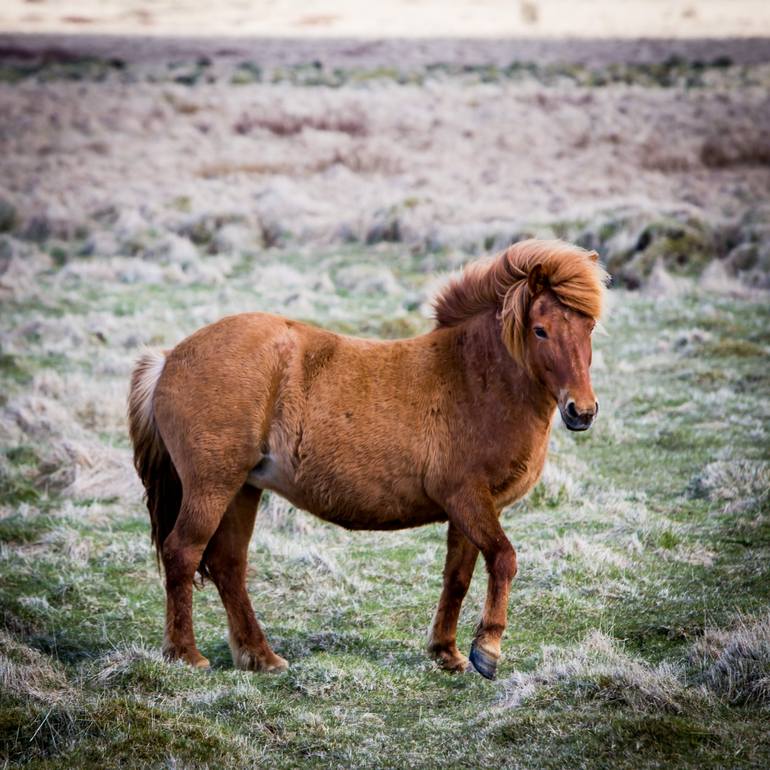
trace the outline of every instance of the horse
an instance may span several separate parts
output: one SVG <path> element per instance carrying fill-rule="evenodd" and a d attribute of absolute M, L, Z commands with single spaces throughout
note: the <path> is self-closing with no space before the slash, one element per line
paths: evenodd
<path fill-rule="evenodd" d="M 247 551 L 262 490 L 275 492 L 299 508 L 351 530 L 393 530 L 447 521 L 447 548 L 442 590 L 430 630 L 428 651 L 448 671 L 472 670 L 494 679 L 506 624 L 510 585 L 517 572 L 517 556 L 499 521 L 502 508 L 525 496 L 540 478 L 557 407 L 568 430 L 589 429 L 599 409 L 589 375 L 592 330 L 601 314 L 607 276 L 595 253 L 561 241 L 525 240 L 489 259 L 472 262 L 439 293 L 434 303 L 435 327 L 422 336 L 388 341 L 348 337 L 269 313 L 245 313 L 226 317 L 195 332 L 169 351 L 147 351 L 138 361 L 131 378 L 128 417 L 135 467 L 144 485 L 156 555 L 165 572 L 166 614 L 163 653 L 200 669 L 210 665 L 196 646 L 192 618 L 192 590 L 196 573 L 214 582 L 226 610 L 232 656 L 236 668 L 265 672 L 286 670 L 288 662 L 273 651 L 254 613 L 246 588 Z M 467 659 L 455 643 L 458 618 L 480 551 L 489 574 L 486 601 Z"/>

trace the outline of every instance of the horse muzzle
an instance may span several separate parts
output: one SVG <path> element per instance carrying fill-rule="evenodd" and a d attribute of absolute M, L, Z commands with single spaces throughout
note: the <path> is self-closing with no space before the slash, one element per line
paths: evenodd
<path fill-rule="evenodd" d="M 599 407 L 598 402 L 594 402 L 593 408 L 585 409 L 579 409 L 576 405 L 574 400 L 570 399 L 564 407 L 559 406 L 560 414 L 565 425 L 569 430 L 578 432 L 587 430 L 591 427 L 598 413 Z"/>

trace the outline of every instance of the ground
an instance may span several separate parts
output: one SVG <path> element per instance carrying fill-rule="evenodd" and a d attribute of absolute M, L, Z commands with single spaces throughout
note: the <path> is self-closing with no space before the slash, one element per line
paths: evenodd
<path fill-rule="evenodd" d="M 770 764 L 770 633 L 768 561 L 770 554 L 770 305 L 768 297 L 768 69 L 749 45 L 732 57 L 613 62 L 599 45 L 591 61 L 558 64 L 431 61 L 430 45 L 410 67 L 378 67 L 330 44 L 318 64 L 203 51 L 167 62 L 162 55 L 71 56 L 66 47 L 42 55 L 13 39 L 0 61 L 0 185 L 0 443 L 0 760 L 13 767 L 271 766 L 420 767 L 764 767 Z M 313 519 L 273 496 L 265 498 L 250 552 L 249 591 L 273 645 L 292 667 L 273 677 L 232 670 L 223 610 L 210 584 L 194 595 L 199 646 L 214 666 L 207 675 L 160 658 L 164 597 L 126 436 L 124 404 L 131 365 L 143 345 L 168 346 L 225 313 L 268 309 L 352 334 L 398 338 L 430 329 L 430 298 L 450 269 L 527 234 L 567 236 L 597 248 L 616 277 L 602 334 L 595 334 L 593 381 L 603 409 L 593 430 L 578 436 L 556 427 L 544 478 L 527 499 L 504 511 L 502 522 L 520 557 L 497 682 L 440 672 L 423 652 L 440 587 L 445 533 L 442 525 L 395 533 L 350 533 Z M 460 618 L 460 647 L 467 652 L 486 589 L 480 566 Z"/>

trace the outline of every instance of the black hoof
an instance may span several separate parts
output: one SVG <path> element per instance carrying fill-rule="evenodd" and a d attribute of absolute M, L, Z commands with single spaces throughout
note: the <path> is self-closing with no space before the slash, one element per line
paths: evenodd
<path fill-rule="evenodd" d="M 475 670 L 485 678 L 490 680 L 494 680 L 496 676 L 497 659 L 486 653 L 482 650 L 473 641 L 469 656 L 469 660 Z"/>

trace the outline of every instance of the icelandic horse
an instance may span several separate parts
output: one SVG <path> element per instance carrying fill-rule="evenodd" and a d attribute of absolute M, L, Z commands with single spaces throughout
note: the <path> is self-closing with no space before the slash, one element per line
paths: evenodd
<path fill-rule="evenodd" d="M 543 470 L 552 422 L 557 406 L 568 429 L 589 429 L 599 409 L 589 375 L 592 330 L 601 313 L 607 276 L 594 253 L 561 241 L 524 240 L 493 257 L 471 263 L 439 293 L 434 305 L 436 324 L 430 332 L 414 338 L 384 341 L 344 336 L 275 315 L 249 312 L 227 317 L 197 331 L 170 351 L 144 353 L 132 374 L 128 414 L 135 466 L 144 484 L 155 546 L 164 568 L 167 597 L 164 654 L 199 668 L 209 666 L 194 642 L 191 593 L 196 572 L 214 581 L 227 613 L 230 644 L 236 668 L 280 672 L 289 664 L 272 650 L 256 618 L 246 588 L 247 551 L 262 490 L 271 490 L 301 509 L 349 529 L 388 530 L 448 521 L 447 548 L 442 590 L 429 637 L 429 651 L 443 668 L 459 672 L 471 667 L 487 678 L 494 678 L 506 621 L 510 585 L 517 571 L 517 556 L 499 521 L 501 509 L 527 494 Z M 486 600 L 467 661 L 456 646 L 456 624 L 480 550 L 489 573 Z"/>

